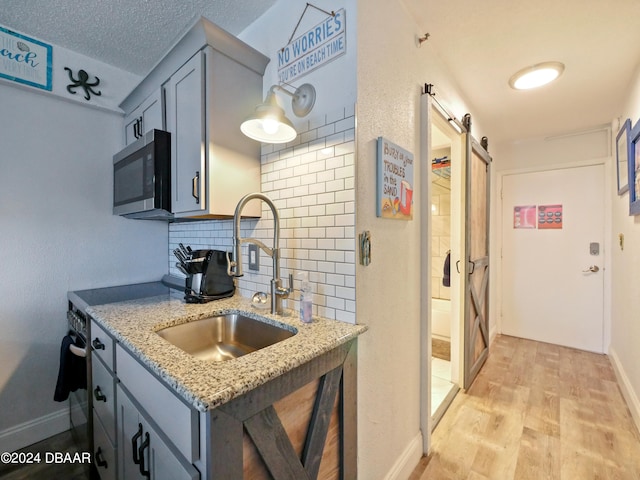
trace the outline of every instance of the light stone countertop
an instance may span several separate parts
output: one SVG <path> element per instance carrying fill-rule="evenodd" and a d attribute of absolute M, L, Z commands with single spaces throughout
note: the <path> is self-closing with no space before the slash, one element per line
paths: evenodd
<path fill-rule="evenodd" d="M 228 299 L 218 300 L 203 304 L 187 304 L 183 299 L 183 294 L 175 292 L 167 295 L 89 307 L 88 312 L 94 320 L 104 328 L 145 365 L 197 410 L 206 411 L 221 405 L 355 338 L 366 331 L 368 327 L 317 317 L 309 324 L 301 323 L 296 312 L 290 310 L 283 316 L 270 315 L 269 309 L 263 310 L 252 307 L 250 301 L 238 295 Z M 160 337 L 155 332 L 163 328 L 224 313 L 238 313 L 270 323 L 289 325 L 298 331 L 295 335 L 278 343 L 238 358 L 221 362 L 206 361 L 195 358 Z"/>

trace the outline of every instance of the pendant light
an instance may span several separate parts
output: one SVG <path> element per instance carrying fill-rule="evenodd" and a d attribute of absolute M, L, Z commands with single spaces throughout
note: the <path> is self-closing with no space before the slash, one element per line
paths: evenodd
<path fill-rule="evenodd" d="M 276 96 L 276 91 L 282 92 L 292 97 L 292 108 L 295 115 L 299 117 L 306 116 L 313 108 L 316 95 L 315 88 L 309 84 L 303 84 L 292 93 L 279 85 L 273 85 L 269 90 L 263 103 L 257 106 L 252 114 L 240 126 L 241 131 L 250 138 L 265 143 L 286 143 L 295 139 L 297 135 L 295 128 L 292 123 L 286 116 L 284 110 L 279 106 Z"/>

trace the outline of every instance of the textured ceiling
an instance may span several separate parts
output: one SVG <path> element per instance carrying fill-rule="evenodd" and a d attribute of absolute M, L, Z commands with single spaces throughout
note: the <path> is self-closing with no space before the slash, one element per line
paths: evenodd
<path fill-rule="evenodd" d="M 477 136 L 488 135 L 491 142 L 563 134 L 608 123 L 621 114 L 633 74 L 640 60 L 640 0 L 493 0 L 489 1 L 467 0 L 402 0 L 414 15 L 422 32 L 431 34 L 429 41 L 421 47 L 435 49 L 473 109 L 481 119 L 485 132 L 473 132 Z M 508 80 L 519 69 L 546 61 L 561 61 L 567 66 L 559 81 L 536 90 L 516 91 L 509 87 Z"/>
<path fill-rule="evenodd" d="M 487 135 L 493 142 L 561 134 L 605 124 L 621 114 L 633 73 L 640 60 L 640 0 L 401 0 L 416 19 L 416 33 L 430 33 L 430 39 L 420 47 L 434 49 L 454 79 L 462 94 L 482 121 L 483 132 L 473 132 L 478 136 Z M 140 75 L 146 74 L 177 39 L 200 16 L 205 16 L 233 34 L 238 34 L 273 5 L 276 0 L 3 0 L 0 10 L 0 24 Z M 559 61 L 567 65 L 563 76 L 553 84 L 534 91 L 514 91 L 507 84 L 509 77 L 521 68 L 545 61 Z M 359 48 L 366 48 L 366 35 L 361 35 Z"/>
<path fill-rule="evenodd" d="M 157 63 L 170 47 L 191 25 L 199 16 L 204 16 L 231 33 L 237 35 L 273 5 L 276 0 L 85 0 L 81 1 L 61 0 L 3 0 L 0 10 L 0 24 L 40 39 L 99 60 L 135 74 L 144 75 Z"/>

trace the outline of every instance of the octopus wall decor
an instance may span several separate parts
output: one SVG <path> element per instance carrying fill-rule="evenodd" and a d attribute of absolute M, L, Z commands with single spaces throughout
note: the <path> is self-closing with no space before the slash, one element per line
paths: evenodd
<path fill-rule="evenodd" d="M 80 86 L 85 92 L 84 98 L 89 102 L 91 94 L 97 96 L 101 96 L 101 91 L 95 91 L 92 87 L 96 87 L 100 84 L 100 80 L 96 75 L 95 81 L 91 82 L 89 80 L 89 74 L 85 70 L 81 69 L 78 72 L 78 79 L 73 78 L 73 73 L 71 69 L 67 67 L 63 68 L 68 72 L 69 78 L 72 83 L 66 86 L 67 91 L 72 94 L 77 94 L 75 90 Z"/>

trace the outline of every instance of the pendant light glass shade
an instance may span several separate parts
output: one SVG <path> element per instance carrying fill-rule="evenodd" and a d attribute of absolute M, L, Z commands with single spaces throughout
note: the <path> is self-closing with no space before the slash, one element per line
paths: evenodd
<path fill-rule="evenodd" d="M 292 108 L 295 115 L 299 117 L 307 115 L 311 110 L 315 102 L 315 88 L 309 84 L 303 84 L 293 94 L 277 84 L 271 87 L 263 103 L 257 106 L 252 114 L 240 126 L 241 131 L 248 137 L 263 143 L 286 143 L 296 139 L 297 133 L 292 123 L 286 116 L 284 111 L 278 104 L 275 92 L 278 90 L 292 97 Z"/>

